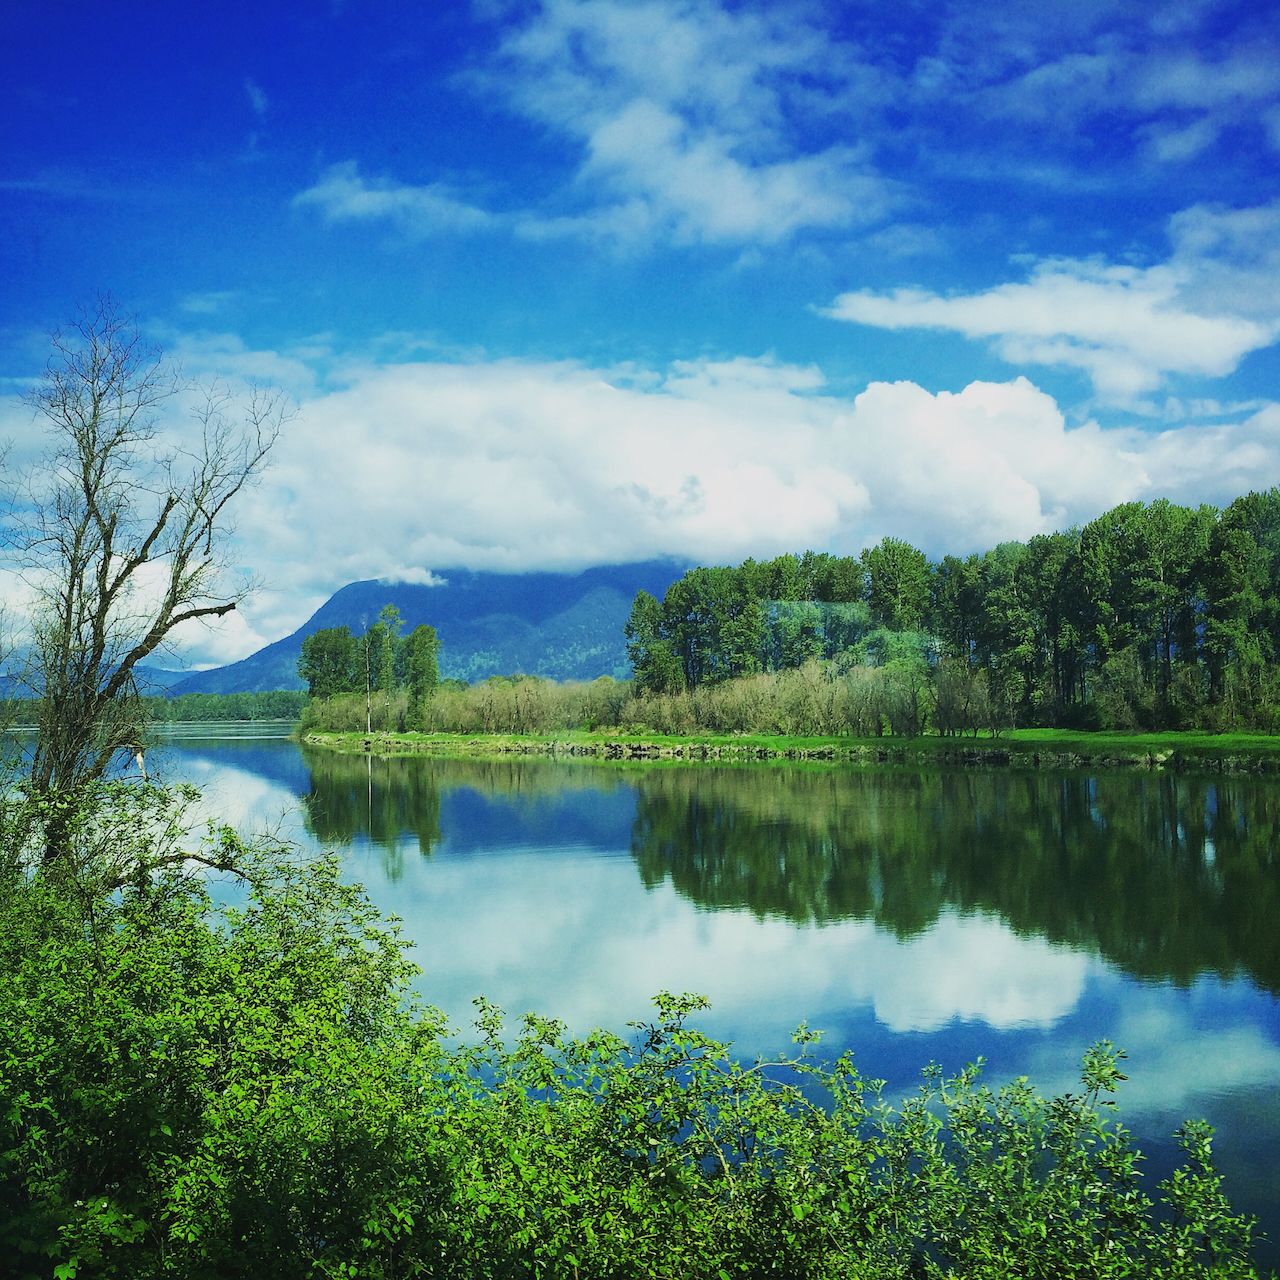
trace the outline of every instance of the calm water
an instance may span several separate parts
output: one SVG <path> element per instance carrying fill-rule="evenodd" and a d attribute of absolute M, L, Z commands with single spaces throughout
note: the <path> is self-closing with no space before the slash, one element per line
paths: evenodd
<path fill-rule="evenodd" d="M 310 848 L 338 849 L 378 904 L 402 917 L 423 970 L 422 992 L 463 1025 L 479 992 L 516 1014 L 532 1009 L 562 1017 L 577 1031 L 646 1016 L 649 996 L 662 989 L 707 993 L 714 1007 L 699 1023 L 749 1056 L 783 1051 L 802 1018 L 823 1029 L 833 1050 L 851 1046 L 864 1071 L 907 1091 L 930 1059 L 955 1070 L 981 1054 L 993 1080 L 1026 1073 L 1048 1091 L 1072 1089 L 1082 1050 L 1104 1036 L 1128 1050 L 1131 1080 L 1121 1095 L 1122 1113 L 1159 1174 L 1168 1163 L 1171 1131 L 1187 1115 L 1207 1116 L 1218 1128 L 1217 1151 L 1236 1203 L 1259 1216 L 1273 1241 L 1280 1229 L 1280 784 L 1252 779 L 1115 774 L 682 767 L 638 769 L 558 762 L 375 760 L 310 751 L 285 740 L 178 738 L 155 755 L 166 777 L 200 783 L 213 810 L 245 827 L 275 826 Z M 1265 1246 L 1266 1263 L 1280 1266 L 1280 1249 Z"/>

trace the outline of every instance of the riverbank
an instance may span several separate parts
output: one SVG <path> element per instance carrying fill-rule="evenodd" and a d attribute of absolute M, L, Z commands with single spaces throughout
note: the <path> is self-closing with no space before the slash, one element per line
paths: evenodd
<path fill-rule="evenodd" d="M 379 755 L 425 754 L 448 757 L 493 757 L 532 756 L 642 762 L 649 761 L 725 762 L 788 761 L 822 763 L 922 765 L 939 764 L 979 767 L 1051 768 L 1130 767 L 1161 770 L 1205 770 L 1236 773 L 1280 773 L 1280 736 L 1252 734 L 1078 732 L 1036 729 L 1016 730 L 998 737 L 940 737 L 900 738 L 796 737 L 761 735 L 662 735 L 614 730 L 546 734 L 342 733 L 309 731 L 301 736 L 304 743 L 342 752 Z"/>

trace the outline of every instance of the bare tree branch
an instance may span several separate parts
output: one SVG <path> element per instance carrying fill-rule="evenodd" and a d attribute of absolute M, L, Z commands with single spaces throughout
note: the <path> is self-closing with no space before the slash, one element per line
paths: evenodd
<path fill-rule="evenodd" d="M 38 736 L 29 781 L 36 794 L 66 793 L 103 776 L 118 750 L 144 740 L 145 725 L 135 677 L 137 667 L 185 622 L 222 617 L 236 608 L 248 587 L 234 580 L 223 560 L 231 504 L 258 475 L 292 410 L 279 390 L 255 387 L 242 399 L 223 383 L 192 389 L 160 351 L 145 342 L 134 322 L 105 297 L 67 330 L 55 334 L 43 383 L 28 398 L 50 432 L 51 451 L 28 482 L 27 518 L 18 541 L 24 577 L 36 596 L 30 686 L 39 699 Z M 161 433 L 161 411 L 172 414 L 194 389 L 199 392 L 185 431 L 174 446 L 164 447 L 173 427 Z"/>

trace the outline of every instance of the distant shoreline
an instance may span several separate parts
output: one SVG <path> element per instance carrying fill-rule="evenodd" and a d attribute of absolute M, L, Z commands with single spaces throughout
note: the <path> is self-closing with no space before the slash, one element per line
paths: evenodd
<path fill-rule="evenodd" d="M 1280 736 L 1252 734 L 1070 732 L 1047 730 L 1016 730 L 1000 737 L 874 738 L 698 735 L 678 736 L 611 730 L 542 734 L 361 733 L 308 731 L 300 736 L 301 742 L 348 754 L 395 755 L 431 755 L 443 757 L 537 757 L 624 762 L 746 763 L 761 762 L 873 766 L 881 764 L 1048 769 L 1112 768 L 1239 773 L 1280 773 Z"/>

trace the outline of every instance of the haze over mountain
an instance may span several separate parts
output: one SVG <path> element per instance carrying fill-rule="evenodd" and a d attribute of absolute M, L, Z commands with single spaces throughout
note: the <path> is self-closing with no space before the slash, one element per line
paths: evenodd
<path fill-rule="evenodd" d="M 247 692 L 304 687 L 296 669 L 303 639 L 318 630 L 346 625 L 357 635 L 374 622 L 384 605 L 393 604 L 404 618 L 404 634 L 420 624 L 434 625 L 440 636 L 442 677 L 475 680 L 498 674 L 526 673 L 560 679 L 591 679 L 605 674 L 624 678 L 629 672 L 622 632 L 637 590 L 645 589 L 660 598 L 685 567 L 674 560 L 657 560 L 593 568 L 575 574 L 553 573 L 504 574 L 452 569 L 425 576 L 429 582 L 361 580 L 342 587 L 297 630 L 236 663 L 185 676 L 169 688 L 169 694 Z"/>

